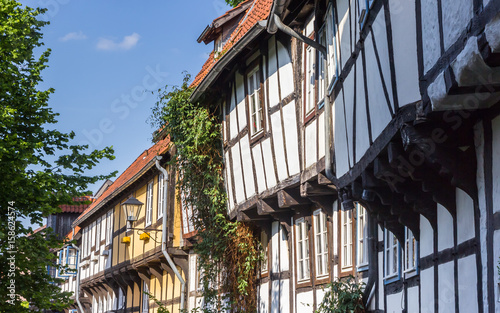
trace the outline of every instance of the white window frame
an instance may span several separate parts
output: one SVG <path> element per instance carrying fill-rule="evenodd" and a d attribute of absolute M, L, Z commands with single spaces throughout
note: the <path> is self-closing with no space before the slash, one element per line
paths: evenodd
<path fill-rule="evenodd" d="M 141 313 L 148 313 L 149 311 L 149 296 L 144 293 L 144 292 L 148 292 L 149 294 L 149 289 L 147 284 L 146 281 L 143 281 L 143 289 L 142 298 Z"/>
<path fill-rule="evenodd" d="M 261 242 L 264 254 L 263 259 L 261 265 L 261 273 L 264 274 L 268 273 L 269 269 L 269 260 L 268 256 L 269 250 L 269 238 L 266 232 L 265 231 L 261 231 Z"/>
<path fill-rule="evenodd" d="M 330 1 L 330 3 L 327 9 L 325 25 L 326 25 L 326 37 L 327 41 L 326 45 L 328 57 L 328 75 L 329 85 L 328 92 L 331 93 L 333 87 L 338 80 L 339 72 L 338 74 L 339 69 L 337 41 L 337 32 L 334 13 L 334 8 Z"/>
<path fill-rule="evenodd" d="M 99 217 L 96 222 L 96 251 L 99 251 L 100 249 L 101 231 L 101 221 L 102 221 L 101 217 Z"/>
<path fill-rule="evenodd" d="M 325 213 L 320 209 L 313 212 L 314 237 L 315 241 L 315 263 L 316 277 L 321 277 L 328 276 L 329 272 L 328 267 L 328 234 L 327 217 Z"/>
<path fill-rule="evenodd" d="M 399 279 L 401 263 L 400 262 L 400 248 L 399 243 L 395 235 L 386 228 L 384 231 L 384 278 L 386 281 L 386 283 Z M 395 269 L 394 266 L 390 267 L 390 265 L 395 265 L 393 264 L 397 264 Z"/>
<path fill-rule="evenodd" d="M 367 267 L 369 263 L 368 237 L 368 221 L 367 223 L 368 218 L 366 209 L 359 203 L 355 203 L 357 216 L 356 223 L 357 229 L 357 233 L 356 240 L 357 238 L 356 253 L 356 263 L 358 270 L 361 268 Z"/>
<path fill-rule="evenodd" d="M 95 220 L 92 224 L 91 230 L 92 228 L 91 236 L 92 234 L 91 241 L 91 247 L 94 247 L 96 243 L 95 238 L 96 240 L 96 222 Z"/>
<path fill-rule="evenodd" d="M 295 225 L 296 242 L 297 254 L 297 280 L 298 282 L 310 280 L 309 250 L 309 246 L 308 229 L 307 221 L 303 217 L 296 220 Z"/>
<path fill-rule="evenodd" d="M 153 181 L 151 181 L 147 184 L 146 199 L 145 223 L 146 228 L 152 224 L 152 214 L 153 194 Z"/>
<path fill-rule="evenodd" d="M 316 77 L 315 72 L 316 54 L 316 50 L 312 46 L 303 44 L 305 45 L 305 78 L 304 76 L 305 84 L 304 92 L 305 106 L 305 117 L 306 117 L 313 112 L 316 106 L 315 95 L 315 87 Z"/>
<path fill-rule="evenodd" d="M 324 66 L 325 62 L 324 61 L 324 57 L 321 52 L 317 51 L 316 59 L 317 61 L 317 90 L 316 94 L 317 96 L 317 102 L 319 108 L 323 103 L 325 95 L 325 75 Z M 326 27 L 324 24 L 318 32 L 318 40 L 321 45 L 326 46 L 326 30 L 325 32 Z"/>
<path fill-rule="evenodd" d="M 107 227 L 106 230 L 107 234 L 106 235 L 106 243 L 105 241 L 106 246 L 110 245 L 112 241 L 113 233 L 113 210 L 109 210 L 107 213 L 106 220 L 107 221 L 106 226 Z"/>
<path fill-rule="evenodd" d="M 346 270 L 352 268 L 353 264 L 353 238 L 352 215 L 352 210 L 341 210 L 341 254 L 342 254 L 341 261 L 341 269 L 345 271 Z"/>
<path fill-rule="evenodd" d="M 165 195 L 165 189 L 166 187 L 164 183 L 164 174 L 162 173 L 161 172 L 158 176 L 158 202 L 157 215 L 157 219 L 159 219 L 163 217 L 163 206 Z"/>
<path fill-rule="evenodd" d="M 250 120 L 249 118 L 251 135 L 252 137 L 257 135 L 264 131 L 264 103 L 261 103 L 261 86 L 260 71 L 260 67 L 261 66 L 257 65 L 246 75 L 247 79 L 248 103 L 249 104 Z M 251 88 L 252 84 L 254 85 L 254 88 Z M 253 123 L 255 117 L 255 125 Z"/>
<path fill-rule="evenodd" d="M 405 234 L 404 257 L 404 273 L 409 273 L 417 271 L 418 261 L 418 243 L 412 232 L 409 228 L 405 227 Z"/>

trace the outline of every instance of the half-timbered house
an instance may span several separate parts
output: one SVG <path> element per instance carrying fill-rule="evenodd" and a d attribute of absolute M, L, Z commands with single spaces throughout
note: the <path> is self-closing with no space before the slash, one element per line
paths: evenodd
<path fill-rule="evenodd" d="M 81 228 L 80 262 L 79 266 L 80 278 L 80 291 L 78 300 L 88 313 L 114 312 L 156 312 L 159 305 L 148 295 L 151 295 L 171 312 L 179 312 L 186 307 L 185 293 L 187 289 L 188 267 L 188 253 L 182 249 L 184 243 L 180 207 L 175 194 L 175 173 L 166 164 L 174 148 L 168 138 L 161 138 L 151 147 L 143 152 L 78 218 L 72 225 Z M 138 205 L 140 209 L 132 212 L 124 205 L 128 203 Z"/>
<path fill-rule="evenodd" d="M 205 43 L 214 42 L 214 50 L 193 83 L 192 102 L 203 98 L 220 103 L 224 148 L 228 211 L 231 218 L 255 222 L 262 230 L 262 242 L 268 254 L 260 272 L 259 312 L 314 312 L 323 296 L 322 285 L 333 279 L 353 274 L 366 284 L 363 300 L 371 312 L 495 312 L 499 310 L 500 285 L 497 267 L 500 256 L 500 208 L 497 204 L 499 168 L 500 102 L 500 2 L 493 0 L 426 1 L 422 0 L 347 0 L 327 1 L 255 0 L 244 2 L 245 8 L 223 20 L 238 19 L 229 35 L 215 21 L 209 28 L 211 33 L 222 33 L 222 45 L 212 36 L 201 35 Z"/>

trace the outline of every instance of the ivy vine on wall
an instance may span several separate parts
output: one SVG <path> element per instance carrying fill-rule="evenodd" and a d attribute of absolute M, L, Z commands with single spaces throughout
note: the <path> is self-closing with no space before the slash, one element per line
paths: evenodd
<path fill-rule="evenodd" d="M 197 231 L 198 239 L 194 246 L 195 251 L 199 256 L 199 269 L 202 274 L 204 305 L 203 312 L 219 312 L 223 309 L 234 312 L 256 312 L 256 285 L 257 269 L 262 257 L 261 249 L 253 226 L 249 224 L 230 220 L 227 213 L 227 196 L 224 188 L 222 151 L 220 122 L 218 116 L 219 107 L 206 99 L 202 102 L 192 103 L 188 100 L 193 90 L 189 87 L 190 74 L 185 74 L 182 85 L 169 88 L 168 86 L 158 90 L 158 100 L 151 111 L 150 122 L 154 127 L 163 128 L 175 145 L 175 154 L 171 159 L 170 163 L 177 171 L 176 183 L 184 205 L 191 207 L 194 213 L 192 221 Z"/>

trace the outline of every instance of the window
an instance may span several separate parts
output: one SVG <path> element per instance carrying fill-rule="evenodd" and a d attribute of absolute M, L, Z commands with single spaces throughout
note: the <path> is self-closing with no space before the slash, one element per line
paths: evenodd
<path fill-rule="evenodd" d="M 164 183 L 164 175 L 162 172 L 158 177 L 158 199 L 157 218 L 159 219 L 163 217 L 163 208 L 165 193 L 165 187 L 166 187 Z"/>
<path fill-rule="evenodd" d="M 328 72 L 329 88 L 329 92 L 331 92 L 331 89 L 337 80 L 339 75 L 338 74 L 339 69 L 338 68 L 337 45 L 336 32 L 336 27 L 334 13 L 334 7 L 330 4 L 327 11 L 325 24 L 326 22 L 326 35 L 325 42 L 327 50 L 328 58 Z"/>
<path fill-rule="evenodd" d="M 367 214 L 366 210 L 363 206 L 356 202 L 357 220 L 357 265 L 358 269 L 364 267 L 368 266 L 368 231 Z"/>
<path fill-rule="evenodd" d="M 223 44 L 222 35 L 219 35 L 215 41 L 214 42 L 214 48 L 215 52 L 221 52 L 223 47 Z"/>
<path fill-rule="evenodd" d="M 251 136 L 254 136 L 258 134 L 263 131 L 264 125 L 263 105 L 261 97 L 261 84 L 259 66 L 255 66 L 247 75 L 247 79 L 248 101 L 250 109 L 250 122 Z"/>
<path fill-rule="evenodd" d="M 73 271 L 76 275 L 78 256 L 78 252 L 75 248 L 68 246 L 66 247 L 67 253 L 66 252 L 67 259 L 66 263 L 70 270 L 74 270 Z"/>
<path fill-rule="evenodd" d="M 417 268 L 417 242 L 412 232 L 409 228 L 405 227 L 405 234 L 404 257 L 404 269 L 405 273 L 411 272 L 416 270 Z"/>
<path fill-rule="evenodd" d="M 91 226 L 88 226 L 87 228 L 88 232 L 87 239 L 87 256 L 89 256 L 91 252 L 92 241 L 91 236 L 92 238 L 91 234 L 92 236 L 92 230 Z"/>
<path fill-rule="evenodd" d="M 149 311 L 149 296 L 145 293 L 149 293 L 148 285 L 147 285 L 146 281 L 143 281 L 143 285 L 142 302 L 142 313 L 148 313 Z"/>
<path fill-rule="evenodd" d="M 95 246 L 96 232 L 96 223 L 95 220 L 92 224 L 92 235 L 91 242 L 93 248 Z"/>
<path fill-rule="evenodd" d="M 263 248 L 264 254 L 263 259 L 261 265 L 261 272 L 263 273 L 267 273 L 268 271 L 268 253 L 269 241 L 267 233 L 264 231 L 262 231 L 261 234 L 261 243 Z"/>
<path fill-rule="evenodd" d="M 101 231 L 101 218 L 98 218 L 96 225 L 96 251 L 99 251 L 100 249 L 100 243 L 101 237 L 100 239 Z"/>
<path fill-rule="evenodd" d="M 353 264 L 353 246 L 352 215 L 352 210 L 341 210 L 341 245 L 342 251 L 341 249 L 342 257 L 342 269 L 350 268 Z"/>
<path fill-rule="evenodd" d="M 315 106 L 315 62 L 315 57 L 316 53 L 315 49 L 311 46 L 306 46 L 305 61 L 305 84 L 304 88 L 305 94 L 304 98 L 305 100 L 305 116 L 307 117 L 314 110 Z"/>
<path fill-rule="evenodd" d="M 299 218 L 296 222 L 296 232 L 297 254 L 297 265 L 298 263 L 297 271 L 298 269 L 297 275 L 298 281 L 309 279 L 310 275 L 309 262 L 309 249 L 308 234 L 307 223 L 304 218 Z"/>
<path fill-rule="evenodd" d="M 106 240 L 106 245 L 110 245 L 112 240 L 113 232 L 113 212 L 111 209 L 107 214 L 106 221 L 107 219 L 106 225 L 107 229 Z"/>
<path fill-rule="evenodd" d="M 384 277 L 386 280 L 390 278 L 394 278 L 394 277 L 398 278 L 399 272 L 399 246 L 397 238 L 389 230 L 385 229 L 384 234 L 384 258 L 385 262 L 384 271 Z"/>
<path fill-rule="evenodd" d="M 314 226 L 314 230 L 316 265 L 316 277 L 324 276 L 328 275 L 328 245 L 327 218 L 325 213 L 321 209 L 314 211 L 313 216 Z"/>
<path fill-rule="evenodd" d="M 146 228 L 147 226 L 151 225 L 152 221 L 152 212 L 153 192 L 153 181 L 152 181 L 148 183 L 147 188 L 146 210 L 145 223 Z"/>
<path fill-rule="evenodd" d="M 325 82 L 324 77 L 325 73 L 324 68 L 324 64 L 325 64 L 323 55 L 318 50 L 317 55 L 317 61 L 318 75 L 317 96 L 317 100 L 318 104 L 322 104 L 324 100 L 325 92 Z M 319 43 L 324 46 L 326 46 L 326 38 L 325 27 L 323 26 L 319 31 L 318 33 Z"/>

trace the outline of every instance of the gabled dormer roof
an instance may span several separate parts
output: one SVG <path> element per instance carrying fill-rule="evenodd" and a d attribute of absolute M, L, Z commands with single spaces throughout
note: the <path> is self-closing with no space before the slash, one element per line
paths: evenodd
<path fill-rule="evenodd" d="M 216 65 L 220 64 L 221 66 L 231 60 L 238 52 L 238 45 L 245 44 L 246 40 L 256 36 L 261 32 L 265 30 L 266 22 L 265 22 L 269 15 L 273 1 L 271 0 L 254 0 L 245 2 L 250 4 L 246 10 L 244 15 L 224 45 L 220 57 L 215 58 L 215 52 L 213 51 L 190 86 L 195 88 L 190 100 L 196 100 L 199 95 L 204 91 L 207 86 L 217 78 L 221 70 Z"/>
<path fill-rule="evenodd" d="M 246 10 L 250 7 L 253 1 L 251 0 L 244 1 L 234 8 L 228 11 L 221 16 L 213 20 L 211 24 L 207 26 L 197 40 L 200 44 L 202 41 L 207 44 L 215 40 L 220 32 L 220 29 L 229 22 L 239 17 L 244 14 Z"/>

